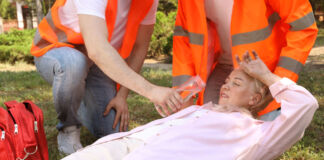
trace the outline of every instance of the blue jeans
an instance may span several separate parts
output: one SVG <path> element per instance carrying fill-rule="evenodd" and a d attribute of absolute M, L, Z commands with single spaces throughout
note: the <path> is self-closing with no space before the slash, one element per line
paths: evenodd
<path fill-rule="evenodd" d="M 41 57 L 35 57 L 35 62 L 37 70 L 44 79 L 52 85 L 53 91 L 54 105 L 58 115 L 59 123 L 56 128 L 60 130 L 68 126 L 75 125 L 79 126 L 84 125 L 93 134 L 97 137 L 101 137 L 113 133 L 118 132 L 119 128 L 119 123 L 115 129 L 112 129 L 115 116 L 115 110 L 111 110 L 107 116 L 103 117 L 103 112 L 110 101 L 116 94 L 116 83 L 104 74 L 85 54 L 85 49 L 79 51 L 79 50 L 67 47 L 53 48 Z"/>

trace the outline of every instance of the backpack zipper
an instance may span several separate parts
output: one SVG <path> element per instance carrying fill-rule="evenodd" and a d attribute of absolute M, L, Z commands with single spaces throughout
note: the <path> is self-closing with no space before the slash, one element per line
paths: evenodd
<path fill-rule="evenodd" d="M 5 140 L 5 131 L 3 130 L 1 134 L 1 139 L 2 141 Z"/>
<path fill-rule="evenodd" d="M 32 105 L 31 107 L 29 103 L 23 103 L 26 109 L 27 110 L 31 112 L 35 120 L 34 123 L 34 129 L 35 133 L 38 133 L 38 124 L 37 119 L 32 109 Z"/>
<path fill-rule="evenodd" d="M 13 116 L 9 110 L 8 111 L 8 112 L 12 119 L 14 123 L 14 134 L 18 134 L 18 125 L 15 120 Z"/>

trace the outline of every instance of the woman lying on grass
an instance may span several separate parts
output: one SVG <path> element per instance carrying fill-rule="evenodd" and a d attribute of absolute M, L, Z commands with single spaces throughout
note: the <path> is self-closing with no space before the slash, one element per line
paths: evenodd
<path fill-rule="evenodd" d="M 221 89 L 220 96 L 219 105 L 209 103 L 202 106 L 198 106 L 194 105 L 163 119 L 156 120 L 143 126 L 134 129 L 128 132 L 113 134 L 100 139 L 93 144 L 65 158 L 65 160 L 117 160 L 121 159 L 134 160 L 211 160 L 219 159 L 224 160 L 240 159 L 255 160 L 267 160 L 276 158 L 300 139 L 301 139 L 306 128 L 309 125 L 318 106 L 316 99 L 304 88 L 298 85 L 286 78 L 281 78 L 271 73 L 255 52 L 253 52 L 255 60 L 252 60 L 248 53 L 244 55 L 242 63 L 238 58 L 239 68 L 232 72 Z M 281 114 L 273 121 L 267 122 L 255 119 L 254 115 L 263 108 L 255 107 L 267 93 L 268 89 L 277 102 L 281 103 Z"/>

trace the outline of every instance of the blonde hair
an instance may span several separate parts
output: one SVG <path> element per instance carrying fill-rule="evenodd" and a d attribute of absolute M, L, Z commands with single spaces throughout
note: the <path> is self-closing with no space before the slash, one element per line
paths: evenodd
<path fill-rule="evenodd" d="M 255 92 L 260 93 L 263 99 L 269 92 L 269 90 L 267 86 L 260 81 L 254 78 L 253 79 L 255 87 Z"/>
<path fill-rule="evenodd" d="M 269 89 L 265 84 L 258 80 L 254 78 L 253 79 L 255 87 L 255 92 L 261 95 L 261 99 L 259 103 L 257 104 L 256 105 L 256 106 L 261 103 L 262 103 L 262 102 L 267 95 L 268 94 L 270 94 L 270 90 Z M 267 105 L 265 104 L 262 105 L 261 105 L 256 108 L 255 107 L 253 111 L 251 111 L 251 112 L 254 117 L 256 117 L 258 112 L 264 109 Z"/>

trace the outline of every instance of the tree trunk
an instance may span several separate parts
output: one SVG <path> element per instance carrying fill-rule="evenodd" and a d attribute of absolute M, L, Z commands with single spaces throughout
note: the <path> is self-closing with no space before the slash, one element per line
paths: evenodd
<path fill-rule="evenodd" d="M 0 34 L 4 33 L 3 32 L 3 20 L 1 16 L 0 18 Z"/>
<path fill-rule="evenodd" d="M 36 9 L 37 19 L 38 25 L 40 23 L 44 16 L 43 13 L 42 9 L 42 5 L 41 0 L 35 0 L 36 4 Z"/>

